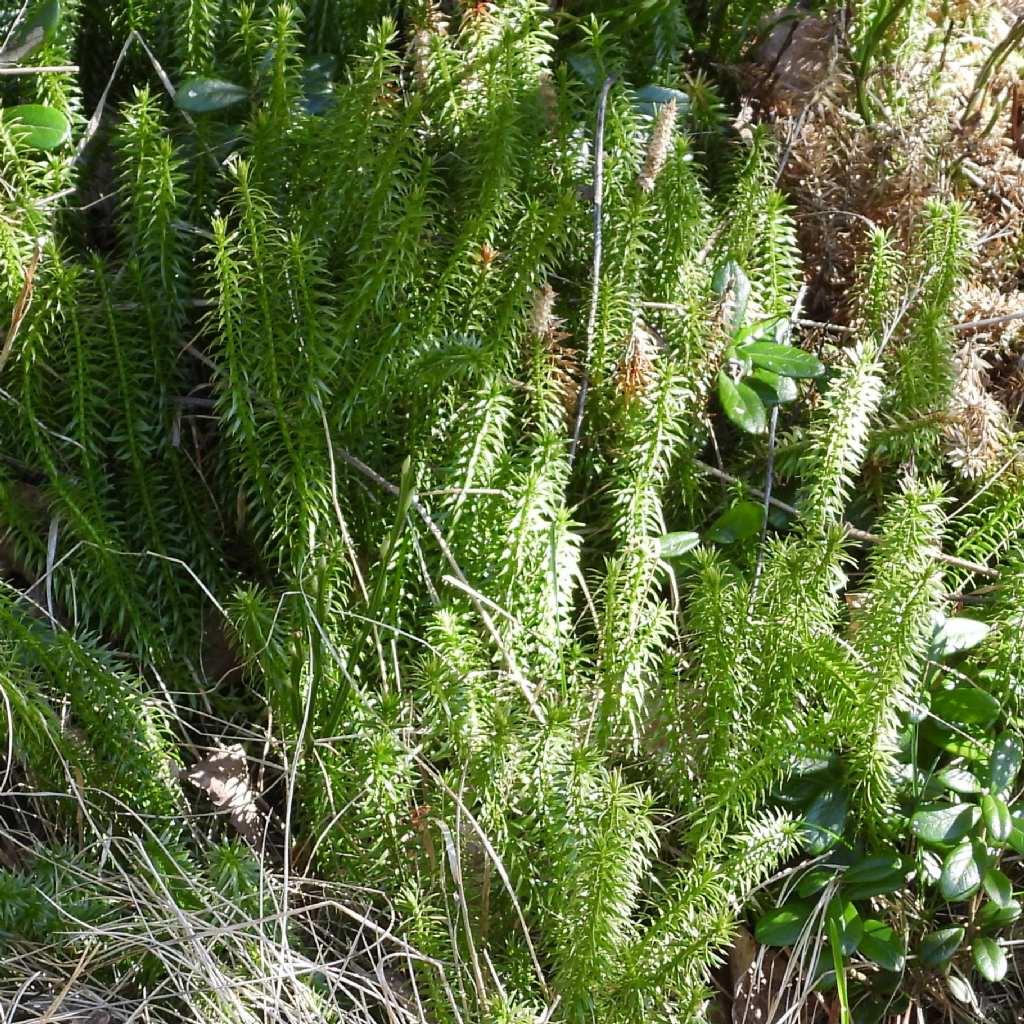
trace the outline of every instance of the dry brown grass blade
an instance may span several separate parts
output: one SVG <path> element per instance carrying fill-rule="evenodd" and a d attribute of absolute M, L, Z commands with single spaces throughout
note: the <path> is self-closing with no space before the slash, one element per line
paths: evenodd
<path fill-rule="evenodd" d="M 42 242 L 38 240 L 24 274 L 24 279 L 21 291 L 12 311 L 11 322 L 5 337 L 3 347 L 0 351 L 0 373 L 8 361 L 21 325 L 30 305 L 34 280 L 41 254 Z"/>
<path fill-rule="evenodd" d="M 87 948 L 77 963 L 71 974 L 48 1008 L 39 1019 L 37 1024 L 48 1024 L 60 1008 L 71 989 L 93 956 L 94 950 Z"/>

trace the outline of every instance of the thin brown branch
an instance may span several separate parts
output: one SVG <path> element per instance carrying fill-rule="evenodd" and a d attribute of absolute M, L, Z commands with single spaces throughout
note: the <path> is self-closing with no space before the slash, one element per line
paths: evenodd
<path fill-rule="evenodd" d="M 0 76 L 17 76 L 44 73 L 76 73 L 80 70 L 78 65 L 52 65 L 48 66 L 22 67 L 8 67 L 0 68 Z"/>
<path fill-rule="evenodd" d="M 38 240 L 25 272 L 22 289 L 12 311 L 11 322 L 5 337 L 2 349 L 0 349 L 0 371 L 2 371 L 10 355 L 22 322 L 27 312 L 31 299 L 34 279 L 40 258 L 42 245 Z"/>

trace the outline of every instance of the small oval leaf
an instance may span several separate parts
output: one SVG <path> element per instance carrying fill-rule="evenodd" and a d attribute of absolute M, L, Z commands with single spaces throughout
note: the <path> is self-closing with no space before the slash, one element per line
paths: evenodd
<path fill-rule="evenodd" d="M 1016 900 L 1011 899 L 1005 906 L 994 902 L 986 902 L 981 908 L 976 919 L 976 923 L 980 929 L 1000 929 L 1005 927 L 1020 918 L 1022 911 L 1021 904 Z"/>
<path fill-rule="evenodd" d="M 811 804 L 805 814 L 803 831 L 808 851 L 816 856 L 831 848 L 839 841 L 845 827 L 849 806 L 849 797 L 847 791 L 840 787 L 828 787 L 820 792 L 818 796 Z"/>
<path fill-rule="evenodd" d="M 965 839 L 946 856 L 939 882 L 939 889 L 945 899 L 953 901 L 964 900 L 977 891 L 981 884 L 984 857 L 976 843 L 969 839 Z"/>
<path fill-rule="evenodd" d="M 633 106 L 638 113 L 654 116 L 658 107 L 674 100 L 680 117 L 689 111 L 690 97 L 680 90 L 649 84 L 633 91 Z"/>
<path fill-rule="evenodd" d="M 47 151 L 55 149 L 65 143 L 70 136 L 70 123 L 63 113 L 54 108 L 37 104 L 24 104 L 4 109 L 2 115 L 4 123 L 11 129 L 11 133 L 22 143 L 31 148 Z"/>
<path fill-rule="evenodd" d="M 919 959 L 926 965 L 932 967 L 938 967 L 950 959 L 956 952 L 963 942 L 966 933 L 964 927 L 949 927 L 928 933 L 922 940 L 919 950 Z"/>
<path fill-rule="evenodd" d="M 860 900 L 897 891 L 904 887 L 908 871 L 898 853 L 892 852 L 870 857 L 856 863 L 849 868 L 843 878 L 845 895 L 852 900 Z"/>
<path fill-rule="evenodd" d="M 936 851 L 921 847 L 917 854 L 917 861 L 921 879 L 927 883 L 933 885 L 937 884 L 941 876 L 942 866 L 942 859 Z"/>
<path fill-rule="evenodd" d="M 965 769 L 956 767 L 948 767 L 937 773 L 935 777 L 936 781 L 945 788 L 961 794 L 974 794 L 980 792 L 982 788 L 980 780 L 971 772 Z"/>
<path fill-rule="evenodd" d="M 813 354 L 792 346 L 766 341 L 755 341 L 742 347 L 741 353 L 750 358 L 755 365 L 772 372 L 793 378 L 811 378 L 819 376 L 824 372 L 824 366 Z"/>
<path fill-rule="evenodd" d="M 1013 823 L 1009 809 L 1006 804 L 1001 798 L 990 795 L 986 795 L 981 798 L 980 804 L 983 820 L 990 839 L 994 845 L 1005 845 L 1010 836 L 1013 829 Z"/>
<path fill-rule="evenodd" d="M 748 349 L 753 342 L 761 339 L 770 334 L 774 336 L 776 327 L 779 322 L 779 317 L 769 317 L 740 327 L 734 334 L 732 339 L 733 345 L 742 346 L 743 357 L 748 357 Z"/>
<path fill-rule="evenodd" d="M 896 850 L 882 854 L 870 856 L 856 862 L 849 867 L 844 877 L 844 881 L 851 884 L 876 881 L 902 869 L 902 859 Z"/>
<path fill-rule="evenodd" d="M 666 559 L 680 557 L 690 551 L 700 543 L 700 535 L 694 532 L 675 532 L 662 535 L 658 540 L 660 557 Z"/>
<path fill-rule="evenodd" d="M 1014 902 L 1012 898 L 1012 884 L 1005 874 L 995 868 L 991 868 L 984 873 L 982 880 L 983 888 L 995 905 L 1001 908 L 1007 908 Z"/>
<path fill-rule="evenodd" d="M 972 957 L 979 972 L 985 979 L 991 982 L 999 982 L 1004 978 L 1007 972 L 1007 960 L 1004 952 L 997 942 L 988 936 L 978 936 L 973 940 L 971 948 Z"/>
<path fill-rule="evenodd" d="M 827 912 L 829 922 L 836 927 L 829 932 L 834 943 L 837 939 L 843 956 L 851 956 L 857 949 L 863 936 L 863 923 L 856 909 L 851 901 L 835 897 L 830 903 Z"/>
<path fill-rule="evenodd" d="M 709 540 L 721 544 L 727 544 L 751 538 L 760 531 L 763 520 L 763 507 L 753 502 L 742 500 L 737 502 L 716 519 L 708 529 L 706 535 Z"/>
<path fill-rule="evenodd" d="M 797 941 L 813 909 L 813 904 L 800 901 L 792 901 L 763 915 L 755 924 L 755 939 L 763 945 L 774 946 L 791 946 Z"/>
<path fill-rule="evenodd" d="M 736 263 L 730 260 L 718 267 L 712 279 L 712 289 L 720 298 L 722 305 L 722 315 L 727 331 L 731 334 L 740 329 L 744 321 L 751 291 L 750 282 L 742 268 Z"/>
<path fill-rule="evenodd" d="M 801 879 L 796 888 L 797 895 L 803 898 L 807 898 L 822 890 L 829 882 L 836 877 L 836 870 L 829 868 L 819 868 L 807 872 Z"/>
<path fill-rule="evenodd" d="M 863 930 L 859 950 L 864 957 L 891 972 L 897 973 L 902 971 L 905 963 L 906 951 L 902 941 L 892 928 L 875 919 L 868 919 L 863 922 Z"/>
<path fill-rule="evenodd" d="M 964 1004 L 970 1006 L 977 1006 L 977 997 L 971 985 L 965 978 L 952 974 L 946 978 L 947 986 L 951 994 L 955 999 Z"/>
<path fill-rule="evenodd" d="M 1007 733 L 1002 735 L 995 740 L 990 758 L 990 767 L 989 780 L 992 791 L 997 794 L 1002 794 L 1009 790 L 1016 780 L 1024 760 L 1024 747 L 1016 736 Z"/>
<path fill-rule="evenodd" d="M 754 368 L 744 381 L 757 393 L 766 406 L 778 405 L 796 400 L 799 393 L 796 383 L 792 378 L 780 375 L 761 368 Z"/>
<path fill-rule="evenodd" d="M 970 832 L 980 816 L 980 811 L 975 804 L 960 803 L 952 805 L 940 805 L 919 810 L 911 817 L 911 828 L 915 835 L 924 842 L 937 843 L 952 843 L 962 838 Z"/>
<path fill-rule="evenodd" d="M 248 90 L 233 83 L 221 80 L 197 76 L 185 79 L 177 87 L 175 101 L 179 108 L 190 113 L 205 113 L 221 110 L 248 99 Z"/>
<path fill-rule="evenodd" d="M 61 11 L 59 0 L 44 0 L 15 27 L 10 39 L 0 52 L 0 67 L 6 68 L 18 65 L 51 41 L 55 34 L 60 21 Z"/>
<path fill-rule="evenodd" d="M 936 661 L 973 648 L 982 642 L 991 628 L 985 623 L 963 616 L 946 618 L 937 613 L 934 629 L 930 643 L 929 657 Z"/>
<path fill-rule="evenodd" d="M 1024 812 L 1017 810 L 1011 811 L 1012 827 L 1011 835 L 1008 840 L 1008 845 L 1016 852 L 1024 857 Z"/>
<path fill-rule="evenodd" d="M 724 412 L 733 423 L 748 433 L 757 434 L 763 433 L 767 424 L 767 419 L 764 405 L 755 391 L 743 382 L 735 382 L 726 372 L 720 372 L 718 378 L 718 393 Z"/>
<path fill-rule="evenodd" d="M 930 707 L 932 716 L 941 721 L 958 725 L 979 725 L 987 728 L 1000 714 L 1000 704 L 991 694 L 971 686 L 960 686 L 950 690 L 941 690 L 933 694 Z"/>

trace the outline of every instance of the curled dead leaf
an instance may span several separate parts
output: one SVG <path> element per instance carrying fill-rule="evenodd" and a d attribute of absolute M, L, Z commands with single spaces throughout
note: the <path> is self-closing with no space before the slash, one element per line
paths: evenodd
<path fill-rule="evenodd" d="M 183 773 L 183 777 L 205 793 L 217 809 L 227 815 L 232 825 L 241 836 L 251 842 L 255 842 L 262 832 L 267 816 L 258 804 L 250 785 L 247 758 L 241 745 L 237 744 L 214 752 L 210 757 L 198 762 Z"/>

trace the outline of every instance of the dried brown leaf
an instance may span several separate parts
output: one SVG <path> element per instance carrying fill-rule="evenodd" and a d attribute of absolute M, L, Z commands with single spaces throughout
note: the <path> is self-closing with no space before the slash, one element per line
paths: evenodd
<path fill-rule="evenodd" d="M 267 816 L 259 806 L 251 788 L 246 756 L 242 746 L 237 744 L 214 752 L 210 757 L 198 762 L 184 773 L 184 778 L 203 791 L 218 810 L 226 814 L 232 825 L 242 837 L 254 843 L 262 832 Z"/>

